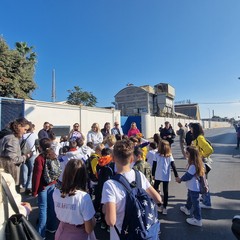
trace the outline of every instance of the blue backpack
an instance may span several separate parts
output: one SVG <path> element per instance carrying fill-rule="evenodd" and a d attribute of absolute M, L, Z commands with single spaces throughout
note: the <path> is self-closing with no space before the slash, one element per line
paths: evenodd
<path fill-rule="evenodd" d="M 120 174 L 117 174 L 111 178 L 117 181 L 123 185 L 127 192 L 126 197 L 125 215 L 124 218 L 121 232 L 114 226 L 116 231 L 119 236 L 120 240 L 159 240 L 160 223 L 158 219 L 158 215 L 155 203 L 154 202 L 147 193 L 142 187 L 140 173 L 135 169 L 136 181 L 130 184 L 124 176 Z"/>

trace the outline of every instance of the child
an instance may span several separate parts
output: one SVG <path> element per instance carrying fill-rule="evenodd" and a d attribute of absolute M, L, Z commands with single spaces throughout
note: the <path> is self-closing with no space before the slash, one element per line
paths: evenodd
<path fill-rule="evenodd" d="M 134 162 L 133 169 L 135 169 L 142 172 L 150 183 L 152 184 L 152 178 L 151 167 L 149 163 L 144 160 L 143 159 L 143 152 L 141 148 L 139 147 L 135 147 L 134 150 Z"/>
<path fill-rule="evenodd" d="M 118 182 L 110 179 L 105 182 L 103 187 L 102 196 L 102 201 L 101 201 L 104 205 L 105 214 L 105 218 L 107 223 L 110 227 L 110 239 L 119 240 L 119 237 L 114 227 L 115 225 L 120 232 L 122 225 L 124 217 L 126 201 L 126 191 L 122 185 Z M 117 172 L 123 175 L 127 178 L 128 182 L 131 183 L 135 180 L 135 174 L 134 170 L 129 167 L 134 158 L 133 154 L 134 148 L 133 143 L 129 140 L 125 139 L 116 142 L 114 146 L 113 153 L 113 160 L 116 164 Z M 140 172 L 142 187 L 151 197 L 156 203 L 161 203 L 161 197 L 154 189 L 150 184 L 144 175 Z"/>
<path fill-rule="evenodd" d="M 63 175 L 65 167 L 70 159 L 80 159 L 82 160 L 84 156 L 78 151 L 77 144 L 76 140 L 72 140 L 69 142 L 69 146 L 65 147 L 65 150 L 68 151 L 63 154 L 65 155 L 61 155 L 60 163 L 62 171 L 62 172 L 59 178 L 59 181 L 62 182 Z"/>
<path fill-rule="evenodd" d="M 46 184 L 43 177 L 44 167 L 46 163 L 46 159 L 52 159 L 56 158 L 54 151 L 51 147 L 52 141 L 48 138 L 42 138 L 39 143 L 41 152 L 37 158 L 35 159 L 33 172 L 32 183 L 32 195 L 38 199 L 39 216 L 39 220 L 37 230 L 44 239 L 45 235 L 45 231 L 54 232 L 56 231 L 58 225 L 58 221 L 55 214 L 54 209 L 54 205 L 52 197 L 53 192 L 55 187 L 56 181 Z"/>
<path fill-rule="evenodd" d="M 149 150 L 146 157 L 146 160 L 150 165 L 152 167 L 155 156 L 155 155 L 157 152 L 157 143 L 155 142 L 151 142 L 149 145 Z"/>
<path fill-rule="evenodd" d="M 185 180 L 188 190 L 187 201 L 185 206 L 181 206 L 180 209 L 183 212 L 187 215 L 190 215 L 190 211 L 193 206 L 193 218 L 188 218 L 186 219 L 187 223 L 188 223 L 195 226 L 202 226 L 201 209 L 199 205 L 199 190 L 200 192 L 199 183 L 197 177 L 205 175 L 204 174 L 204 166 L 201 158 L 198 151 L 195 147 L 189 146 L 188 146 L 186 150 L 186 156 L 188 160 L 188 166 L 187 171 L 181 178 L 177 177 L 176 180 L 179 184 L 180 183 Z"/>
<path fill-rule="evenodd" d="M 101 197 L 103 186 L 104 183 L 114 175 L 114 166 L 112 162 L 112 158 L 111 153 L 112 155 L 112 150 L 108 148 L 104 148 L 101 152 L 101 156 L 98 162 L 97 168 L 97 172 L 98 184 L 96 188 L 96 192 L 95 199 L 94 203 L 96 211 L 99 211 L 101 214 L 101 227 L 102 229 L 106 229 L 107 227 L 104 217 L 103 213 L 102 212 Z"/>
<path fill-rule="evenodd" d="M 86 191 L 87 176 L 87 172 L 84 164 L 82 160 L 72 159 L 68 161 L 64 171 L 62 186 L 61 190 L 56 188 L 53 194 L 53 198 L 55 210 L 57 217 L 60 221 L 59 226 L 55 235 L 55 240 L 64 240 L 68 239 L 75 240 L 81 239 L 82 240 L 88 240 L 88 234 L 92 234 L 95 224 L 95 220 L 94 216 L 95 212 L 90 195 Z"/>
<path fill-rule="evenodd" d="M 162 212 L 162 214 L 167 215 L 168 195 L 168 187 L 169 183 L 171 180 L 171 167 L 172 167 L 175 177 L 179 177 L 175 166 L 174 159 L 172 155 L 171 148 L 169 142 L 165 140 L 162 140 L 159 145 L 158 147 L 158 151 L 155 156 L 155 158 L 153 162 L 152 174 L 155 178 L 154 184 L 154 188 L 157 192 L 161 182 L 163 182 L 163 189 L 164 199 L 163 206 L 160 206 L 158 209 L 159 212 Z"/>

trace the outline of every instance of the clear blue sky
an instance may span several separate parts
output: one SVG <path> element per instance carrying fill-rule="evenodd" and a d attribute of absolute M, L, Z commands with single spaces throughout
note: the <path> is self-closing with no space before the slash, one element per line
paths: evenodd
<path fill-rule="evenodd" d="M 168 83 L 174 87 L 176 92 L 175 101 L 190 99 L 192 102 L 213 104 L 200 104 L 202 117 L 209 117 L 214 109 L 215 115 L 223 117 L 235 117 L 240 116 L 240 63 L 240 0 L 67 0 L 44 0 L 40 1 L 24 0 L 1 0 L 0 31 L 10 48 L 14 48 L 15 42 L 20 41 L 27 42 L 29 46 L 34 46 L 38 57 L 35 78 L 38 88 L 31 96 L 35 99 L 45 101 L 51 101 L 51 89 L 52 69 L 56 70 L 56 101 L 65 101 L 68 95 L 67 91 L 77 85 L 85 91 L 92 92 L 97 98 L 99 107 L 111 105 L 117 92 L 124 88 L 128 82 L 138 86 L 150 84 L 152 86 L 161 82 Z"/>

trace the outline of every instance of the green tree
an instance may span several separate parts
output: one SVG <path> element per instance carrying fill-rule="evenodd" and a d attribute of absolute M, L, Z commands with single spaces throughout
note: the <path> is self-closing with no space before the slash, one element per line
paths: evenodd
<path fill-rule="evenodd" d="M 16 45 L 16 49 L 11 50 L 3 38 L 0 38 L 0 97 L 12 97 L 25 99 L 26 98 L 31 98 L 31 94 L 37 87 L 35 82 L 33 78 L 34 77 L 36 60 L 36 54 L 33 50 L 33 47 L 28 47 L 27 43 L 17 42 Z"/>
<path fill-rule="evenodd" d="M 81 104 L 85 106 L 89 106 L 91 107 L 95 106 L 97 102 L 97 98 L 90 92 L 83 91 L 79 86 L 74 86 L 74 89 L 72 90 L 67 90 L 69 93 L 69 95 L 67 99 L 67 103 L 74 105 L 79 105 Z"/>

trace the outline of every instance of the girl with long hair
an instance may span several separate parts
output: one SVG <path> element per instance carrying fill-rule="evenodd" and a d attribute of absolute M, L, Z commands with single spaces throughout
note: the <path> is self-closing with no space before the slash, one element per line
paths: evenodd
<path fill-rule="evenodd" d="M 188 216 L 191 214 L 191 208 L 193 208 L 193 217 L 191 218 L 187 218 L 186 221 L 191 225 L 198 226 L 202 226 L 201 208 L 200 207 L 199 202 L 200 204 L 199 197 L 200 187 L 198 178 L 204 175 L 205 173 L 204 166 L 200 155 L 198 149 L 192 146 L 188 146 L 186 149 L 186 157 L 188 161 L 187 170 L 185 174 L 180 178 L 176 178 L 177 183 L 181 183 L 182 181 L 186 182 L 186 185 L 188 189 L 187 200 L 185 205 L 180 207 L 180 210 Z"/>
<path fill-rule="evenodd" d="M 55 240 L 64 240 L 68 239 L 75 240 L 87 240 L 89 235 L 94 235 L 93 231 L 95 224 L 95 220 L 94 216 L 95 212 L 91 198 L 86 189 L 87 185 L 87 171 L 85 165 L 82 160 L 72 159 L 67 163 L 64 171 L 62 185 L 61 190 L 56 188 L 54 191 L 53 196 L 55 210 L 57 217 L 60 221 L 59 226 L 55 235 Z"/>
<path fill-rule="evenodd" d="M 199 153 L 200 156 L 204 164 L 206 176 L 206 178 L 208 177 L 208 173 L 209 173 L 211 169 L 211 165 L 212 161 L 210 158 L 210 156 L 213 152 L 213 148 L 212 147 L 209 143 L 204 136 L 204 132 L 202 126 L 198 123 L 192 123 L 190 129 L 192 133 L 193 139 L 192 145 L 196 147 L 198 149 Z M 210 209 L 211 207 L 211 200 L 210 193 L 208 190 L 208 192 L 202 195 L 202 197 L 203 201 L 200 204 L 201 208 Z"/>
<path fill-rule="evenodd" d="M 47 184 L 44 179 L 44 168 L 48 158 L 52 160 L 56 159 L 56 155 L 54 151 L 51 147 L 52 141 L 48 138 L 43 138 L 39 141 L 40 147 L 40 152 L 39 156 L 35 159 L 33 172 L 32 183 L 32 195 L 38 199 L 39 217 L 38 225 L 37 226 L 37 230 L 44 239 L 46 235 L 46 231 L 53 233 L 57 230 L 58 222 L 54 209 L 54 205 L 52 197 L 53 192 L 55 187 L 56 181 L 53 181 Z"/>
<path fill-rule="evenodd" d="M 161 182 L 163 182 L 163 191 L 164 197 L 163 206 L 159 206 L 158 209 L 159 212 L 162 212 L 162 214 L 167 215 L 168 197 L 168 187 L 169 183 L 171 180 L 171 169 L 172 167 L 175 177 L 179 177 L 175 166 L 174 159 L 172 155 L 171 148 L 169 142 L 165 140 L 162 140 L 158 146 L 158 150 L 156 154 L 155 155 L 155 159 L 153 160 L 152 175 L 155 179 L 154 184 L 154 188 L 157 192 Z"/>

